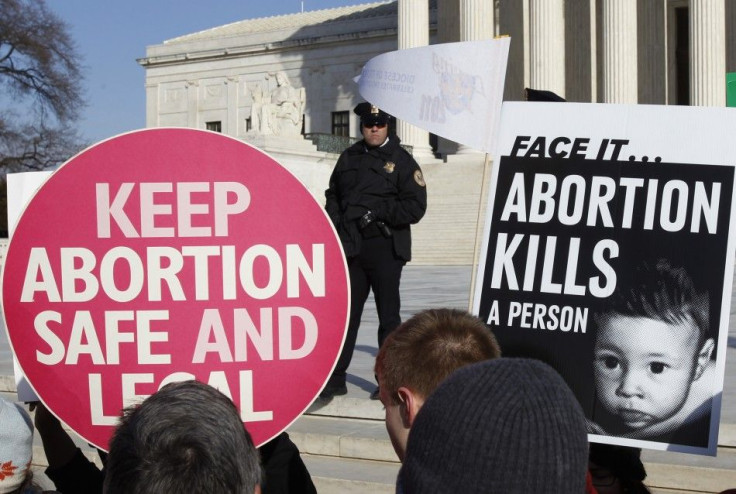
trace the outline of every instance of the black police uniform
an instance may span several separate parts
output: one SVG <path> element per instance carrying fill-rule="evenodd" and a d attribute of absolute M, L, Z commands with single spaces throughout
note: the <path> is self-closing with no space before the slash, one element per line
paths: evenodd
<path fill-rule="evenodd" d="M 400 278 L 403 267 L 411 258 L 411 240 L 410 225 L 419 222 L 426 210 L 427 200 L 425 183 L 419 166 L 409 153 L 403 149 L 397 136 L 391 134 L 383 145 L 371 148 L 362 140 L 346 149 L 339 158 L 332 174 L 326 194 L 326 210 L 338 232 L 347 258 L 351 285 L 351 309 L 346 341 L 335 369 L 322 395 L 326 397 L 345 393 L 346 372 L 351 360 L 363 309 L 370 290 L 373 290 L 379 319 L 378 338 L 379 347 L 389 333 L 400 324 Z M 361 116 L 362 122 L 387 123 L 390 116 L 363 102 L 353 110 Z"/>

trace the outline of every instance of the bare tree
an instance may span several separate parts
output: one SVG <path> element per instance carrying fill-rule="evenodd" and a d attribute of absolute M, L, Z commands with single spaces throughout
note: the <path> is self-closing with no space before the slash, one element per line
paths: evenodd
<path fill-rule="evenodd" d="M 61 163 L 84 146 L 73 125 L 84 106 L 80 57 L 64 21 L 48 9 L 45 0 L 0 0 L 0 96 L 0 173 L 25 170 L 41 170 Z"/>

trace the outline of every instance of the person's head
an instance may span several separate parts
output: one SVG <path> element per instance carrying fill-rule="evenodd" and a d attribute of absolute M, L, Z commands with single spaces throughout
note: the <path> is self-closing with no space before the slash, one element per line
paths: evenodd
<path fill-rule="evenodd" d="M 514 358 L 497 358 L 463 367 L 448 377 L 428 399 L 418 414 L 409 436 L 406 455 L 398 480 L 405 494 L 461 492 L 466 494 L 493 492 L 508 494 L 525 494 L 535 492 L 564 493 L 584 493 L 588 460 L 588 448 L 585 420 L 581 407 L 563 380 L 551 367 L 537 360 Z"/>
<path fill-rule="evenodd" d="M 275 76 L 278 87 L 279 86 L 291 85 L 288 77 L 285 72 L 284 72 L 278 71 Z"/>
<path fill-rule="evenodd" d="M 196 381 L 167 384 L 139 405 L 127 408 L 111 440 L 104 484 L 105 494 L 204 493 L 211 492 L 241 494 L 260 492 L 261 473 L 258 454 L 233 402 L 222 393 L 210 386 Z"/>
<path fill-rule="evenodd" d="M 410 428 L 419 410 L 427 398 L 447 376 L 459 368 L 469 364 L 501 356 L 500 348 L 490 329 L 478 318 L 464 311 L 453 309 L 429 309 L 418 313 L 390 333 L 379 350 L 375 365 L 375 371 L 379 384 L 379 396 L 385 408 L 387 430 L 397 455 L 403 459 Z"/>
<path fill-rule="evenodd" d="M 354 113 L 360 116 L 361 122 L 361 130 L 365 143 L 370 147 L 374 147 L 382 145 L 386 140 L 388 136 L 388 126 L 391 116 L 374 105 L 365 102 L 357 105 L 354 109 Z"/>
<path fill-rule="evenodd" d="M 32 476 L 31 467 L 33 444 L 33 427 L 32 422 L 27 412 L 21 405 L 10 402 L 0 397 L 0 494 L 21 492 L 23 487 L 29 484 Z"/>
<path fill-rule="evenodd" d="M 692 382 L 700 378 L 709 362 L 714 348 L 714 340 L 709 337 L 709 300 L 707 294 L 697 291 L 691 278 L 683 268 L 673 266 L 666 260 L 661 259 L 653 263 L 643 263 L 634 271 L 632 285 L 617 290 L 612 296 L 606 309 L 595 317 L 597 325 L 594 353 L 594 373 L 597 398 L 606 412 L 617 417 L 625 428 L 634 431 L 665 421 L 677 413 L 688 398 Z"/>

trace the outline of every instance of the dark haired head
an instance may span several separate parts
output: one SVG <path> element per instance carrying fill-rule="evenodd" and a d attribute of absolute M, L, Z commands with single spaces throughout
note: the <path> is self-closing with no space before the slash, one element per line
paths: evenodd
<path fill-rule="evenodd" d="M 258 454 L 233 402 L 211 386 L 195 381 L 168 384 L 141 404 L 127 409 L 111 441 L 103 492 L 107 494 L 223 493 L 252 494 L 260 482 L 261 475 Z"/>
<path fill-rule="evenodd" d="M 692 279 L 683 267 L 674 266 L 666 259 L 659 259 L 653 262 L 643 262 L 638 265 L 632 276 L 632 282 L 626 287 L 619 286 L 607 302 L 605 310 L 596 316 L 598 322 L 613 315 L 648 318 L 674 324 L 691 321 L 697 326 L 699 333 L 698 345 L 702 345 L 707 338 L 709 331 L 709 298 L 707 294 L 696 289 Z"/>

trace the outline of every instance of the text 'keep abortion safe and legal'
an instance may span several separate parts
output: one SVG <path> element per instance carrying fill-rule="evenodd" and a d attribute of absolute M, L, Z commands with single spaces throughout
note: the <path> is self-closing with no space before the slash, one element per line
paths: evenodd
<path fill-rule="evenodd" d="M 34 331 L 43 343 L 36 349 L 36 361 L 47 366 L 74 366 L 84 359 L 99 367 L 120 365 L 123 350 L 136 353 L 135 363 L 142 369 L 172 362 L 169 346 L 175 344 L 177 328 L 168 324 L 173 304 L 202 304 L 198 335 L 190 357 L 193 364 L 303 359 L 313 351 L 320 335 L 317 320 L 309 308 L 299 305 L 300 296 L 325 297 L 325 247 L 322 243 L 274 245 L 258 243 L 245 247 L 228 239 L 232 220 L 250 214 L 251 190 L 239 182 L 158 182 L 150 183 L 95 184 L 97 239 L 108 240 L 103 250 L 71 245 L 52 252 L 42 245 L 30 248 L 20 301 L 32 312 L 35 301 L 43 300 L 45 309 L 34 316 Z M 142 370 L 121 375 L 122 402 L 124 406 L 146 397 L 136 387 L 148 385 L 151 392 L 169 382 L 196 378 L 208 382 L 227 394 L 238 387 L 243 421 L 272 420 L 272 411 L 255 409 L 252 370 L 239 370 L 239 383 L 228 382 L 224 371 L 212 370 L 207 377 L 184 372 L 163 375 Z M 101 373 L 89 374 L 90 405 L 93 425 L 114 425 L 119 409 L 103 410 L 103 394 L 106 387 Z M 170 246 L 153 241 L 178 239 L 178 244 L 201 238 L 213 239 L 212 243 Z M 53 310 L 53 305 L 79 307 L 68 320 L 69 311 Z M 218 306 L 221 301 L 237 301 L 237 307 L 224 310 Z M 273 300 L 294 300 L 293 304 L 274 305 Z M 94 301 L 104 301 L 104 309 L 95 310 Z M 136 239 L 144 239 L 142 247 L 133 249 Z"/>

